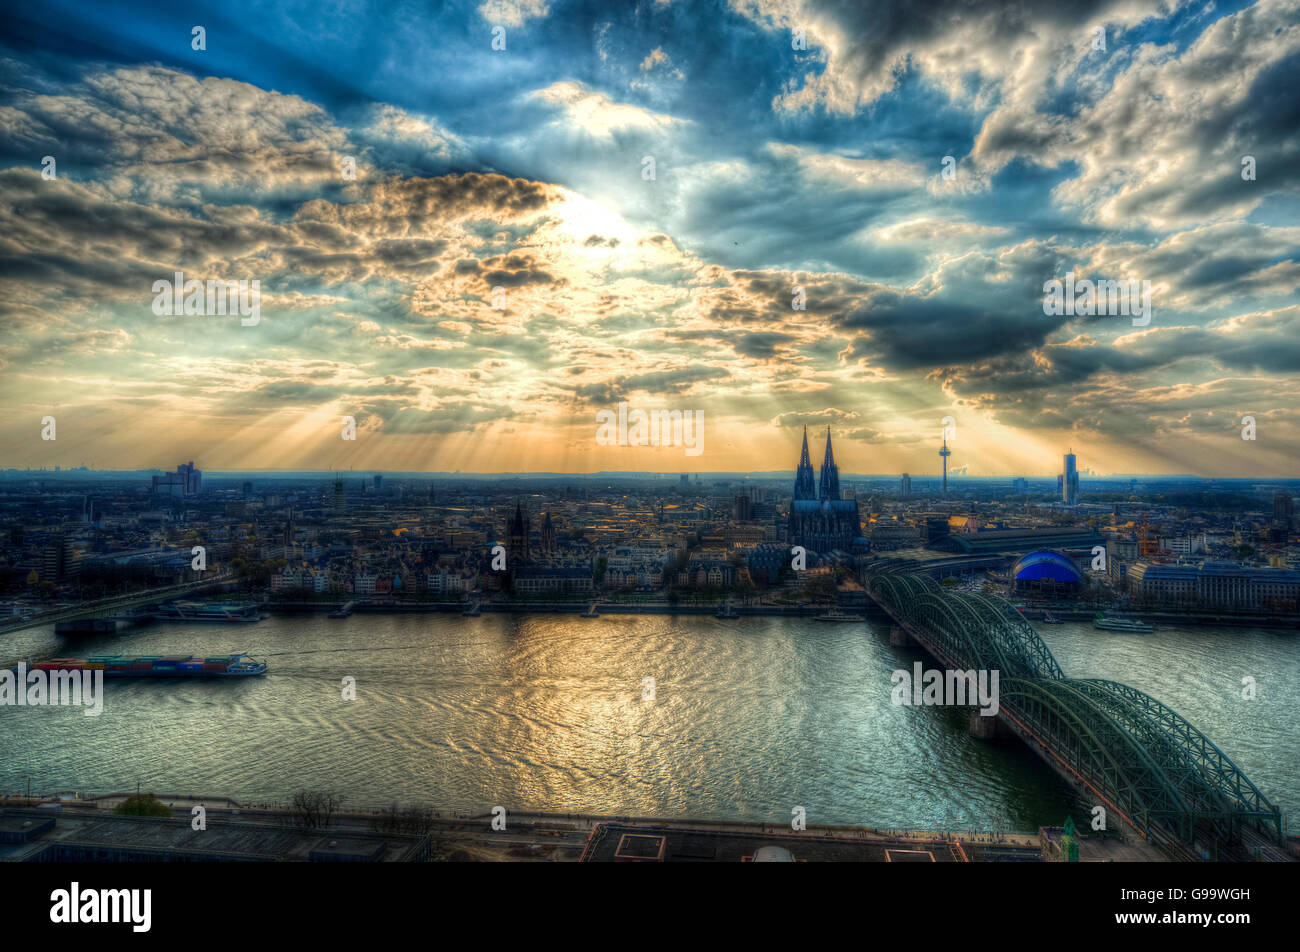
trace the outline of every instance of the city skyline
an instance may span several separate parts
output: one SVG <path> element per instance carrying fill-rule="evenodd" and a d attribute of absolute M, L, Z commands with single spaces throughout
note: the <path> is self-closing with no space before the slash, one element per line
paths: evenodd
<path fill-rule="evenodd" d="M 322 932 L 428 900 L 426 864 L 528 864 L 551 880 L 568 864 L 922 863 L 884 876 L 885 930 L 915 943 L 941 893 L 906 883 L 945 863 L 988 865 L 945 899 L 948 922 L 1040 933 L 1165 925 L 1266 930 L 1286 865 L 1300 855 L 1300 0 L 633 0 L 429 0 L 314 4 L 283 0 L 49 0 L 0 9 L 0 720 L 0 863 L 14 923 L 187 937 L 230 887 L 276 897 L 237 914 L 239 933 Z M 1134 882 L 1132 863 L 1161 864 L 1158 883 Z M 1235 864 L 1229 881 L 1206 881 L 1204 864 Z M 582 908 L 629 905 L 597 888 Z"/>
<path fill-rule="evenodd" d="M 492 2 L 410 12 L 402 30 L 384 29 L 376 12 L 327 12 L 305 33 L 288 5 L 175 13 L 132 4 L 115 13 L 57 3 L 64 16 L 7 13 L 7 57 L 0 69 L 6 339 L 0 347 L 0 457 L 10 466 L 166 467 L 198 457 L 212 470 L 560 471 L 752 471 L 787 452 L 802 426 L 834 426 L 845 471 L 928 474 L 948 418 L 951 470 L 1004 476 L 1053 471 L 1067 445 L 1097 471 L 1237 477 L 1288 472 L 1300 439 L 1300 308 L 1294 215 L 1300 138 L 1278 102 L 1293 85 L 1300 39 L 1295 0 L 1078 10 L 899 12 L 885 32 L 864 13 L 819 2 L 646 6 Z M 600 443 L 596 416 L 619 405 L 704 414 L 703 451 Z M 1150 286 L 1143 317 L 1091 315 L 1090 283 Z M 1064 314 L 1043 298 L 1064 280 Z M 57 419 L 57 440 L 41 439 L 44 418 Z M 341 440 L 345 416 L 355 420 L 356 440 Z"/>

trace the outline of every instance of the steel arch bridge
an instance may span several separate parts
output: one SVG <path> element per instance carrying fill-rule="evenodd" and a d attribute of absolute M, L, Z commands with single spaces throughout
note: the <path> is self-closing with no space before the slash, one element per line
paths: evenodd
<path fill-rule="evenodd" d="M 915 563 L 882 562 L 868 568 L 867 591 L 889 616 L 940 661 L 955 669 L 998 670 L 1001 717 L 1040 754 L 1097 796 L 1144 836 L 1154 830 L 1186 846 L 1205 839 L 1232 845 L 1261 836 L 1280 844 L 1283 840 L 1281 814 L 1214 743 L 1169 707 L 1133 687 L 1107 680 L 1067 678 L 1036 630 L 1004 599 L 982 595 L 949 593 L 928 575 L 908 573 Z"/>

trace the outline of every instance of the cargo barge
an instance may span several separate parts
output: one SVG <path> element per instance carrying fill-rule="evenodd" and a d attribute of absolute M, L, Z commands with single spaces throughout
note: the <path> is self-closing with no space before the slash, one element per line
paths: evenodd
<path fill-rule="evenodd" d="M 38 662 L 29 666 L 29 670 L 63 671 L 74 670 L 102 670 L 105 677 L 237 677 L 261 675 L 267 672 L 267 663 L 253 660 L 245 652 L 225 656 L 209 658 L 196 658 L 192 656 L 154 656 L 132 657 L 113 655 L 96 656 L 84 659 L 59 658 Z"/>

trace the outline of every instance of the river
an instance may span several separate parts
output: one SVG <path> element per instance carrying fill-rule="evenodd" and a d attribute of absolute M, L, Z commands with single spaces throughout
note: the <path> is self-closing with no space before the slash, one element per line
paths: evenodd
<path fill-rule="evenodd" d="M 88 718 L 80 709 L 0 707 L 0 792 L 72 790 L 97 793 L 140 788 L 175 795 L 228 796 L 248 802 L 285 801 L 300 789 L 333 790 L 355 807 L 420 802 L 444 811 L 506 809 L 722 818 L 789 823 L 793 807 L 804 807 L 809 823 L 945 829 L 1020 830 L 1087 817 L 1087 808 L 1049 768 L 1015 741 L 978 742 L 968 735 L 965 709 L 894 706 L 890 673 L 927 656 L 889 645 L 886 624 L 828 624 L 804 618 L 607 615 L 590 621 L 570 615 L 356 615 L 340 621 L 319 615 L 274 616 L 255 625 L 162 624 L 69 647 L 44 628 L 8 635 L 3 653 L 7 657 L 88 653 L 217 655 L 242 649 L 270 663 L 263 678 L 194 681 L 110 680 L 102 716 Z M 1163 626 L 1148 636 L 1098 632 L 1088 624 L 1069 623 L 1038 628 L 1068 676 L 1119 679 L 1162 700 L 1211 737 L 1288 817 L 1300 803 L 1300 647 L 1295 633 Z M 1244 677 L 1256 679 L 1256 700 L 1241 699 Z M 345 677 L 356 678 L 356 700 L 343 700 Z"/>

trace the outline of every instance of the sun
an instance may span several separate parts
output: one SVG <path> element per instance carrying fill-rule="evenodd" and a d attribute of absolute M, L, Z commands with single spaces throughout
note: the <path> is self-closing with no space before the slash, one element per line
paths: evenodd
<path fill-rule="evenodd" d="M 570 193 L 555 210 L 557 214 L 557 233 L 566 237 L 585 254 L 608 256 L 622 249 L 635 247 L 639 238 L 638 231 L 619 214 L 596 200 Z"/>

